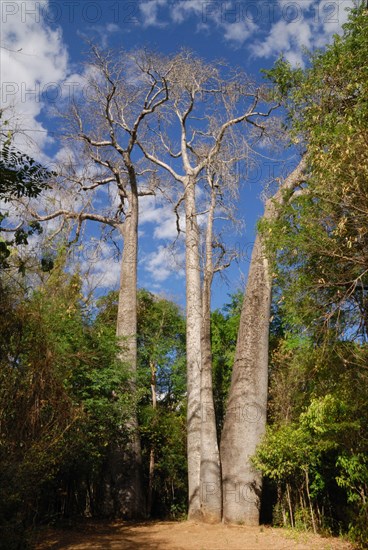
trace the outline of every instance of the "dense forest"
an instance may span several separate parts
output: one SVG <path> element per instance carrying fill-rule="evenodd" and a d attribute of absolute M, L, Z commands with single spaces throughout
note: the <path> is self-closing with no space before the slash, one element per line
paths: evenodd
<path fill-rule="evenodd" d="M 343 31 L 327 48 L 310 54 L 307 69 L 294 68 L 281 57 L 259 86 L 240 71 L 221 63 L 206 63 L 187 50 L 168 57 L 151 52 L 105 52 L 92 45 L 87 62 L 89 94 L 58 113 L 55 121 L 63 127 L 70 156 L 60 166 L 49 169 L 18 149 L 7 109 L 0 110 L 2 124 L 0 168 L 0 546 L 9 550 L 32 546 L 32 532 L 40 526 L 85 518 L 169 518 L 256 525 L 263 523 L 346 536 L 359 548 L 368 548 L 368 19 L 366 8 L 353 9 Z M 212 281 L 229 266 L 236 253 L 227 245 L 225 226 L 236 227 L 235 207 L 245 171 L 237 169 L 266 149 L 283 156 L 285 150 L 294 152 L 294 169 L 266 182 L 264 215 L 259 221 L 245 289 L 231 291 L 223 309 L 211 310 Z M 185 311 L 171 299 L 137 286 L 139 216 L 142 197 L 159 195 L 169 202 L 177 220 L 178 240 L 185 258 Z M 119 290 L 86 293 L 85 274 L 72 251 L 82 249 L 85 223 L 101 226 L 103 240 L 116 233 L 123 241 Z"/>

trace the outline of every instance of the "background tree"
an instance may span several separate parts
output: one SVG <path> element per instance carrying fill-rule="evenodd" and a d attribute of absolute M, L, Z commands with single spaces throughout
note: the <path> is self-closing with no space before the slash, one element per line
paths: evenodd
<path fill-rule="evenodd" d="M 150 404 L 144 398 L 140 415 L 145 419 L 141 422 L 141 429 L 149 445 L 144 455 L 149 456 L 147 502 L 147 511 L 148 515 L 163 513 L 176 515 L 184 512 L 182 495 L 187 496 L 186 485 L 180 477 L 180 473 L 186 475 L 186 465 L 185 440 L 183 433 L 185 414 L 185 322 L 179 307 L 172 302 L 141 289 L 138 294 L 138 353 L 141 381 L 145 388 L 150 388 Z"/>
<path fill-rule="evenodd" d="M 243 291 L 239 290 L 235 293 L 228 296 L 230 300 L 223 308 L 213 311 L 211 315 L 211 345 L 213 361 L 213 374 L 214 400 L 217 424 L 218 437 L 219 441 L 224 420 L 228 391 L 230 386 L 232 367 L 233 366 L 242 304 L 243 300 Z"/>
<path fill-rule="evenodd" d="M 140 288 L 138 292 L 138 386 L 137 403 L 139 414 L 143 454 L 143 476 L 147 497 L 147 514 L 159 517 L 178 517 L 185 513 L 187 492 L 185 483 L 186 473 L 185 433 L 184 422 L 186 409 L 185 404 L 185 322 L 179 307 L 173 302 Z M 114 326 L 118 304 L 118 296 L 116 292 L 112 292 L 98 300 L 99 310 L 98 323 L 110 329 Z"/>

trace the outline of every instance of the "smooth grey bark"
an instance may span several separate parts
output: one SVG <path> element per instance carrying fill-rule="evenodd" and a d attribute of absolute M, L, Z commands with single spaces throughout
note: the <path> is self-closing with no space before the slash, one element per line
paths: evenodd
<path fill-rule="evenodd" d="M 223 492 L 223 518 L 225 522 L 242 523 L 249 525 L 258 525 L 261 493 L 261 476 L 252 466 L 250 460 L 265 430 L 266 420 L 268 376 L 268 347 L 271 288 L 268 262 L 264 255 L 261 236 L 257 235 L 253 250 L 241 315 L 233 372 L 221 441 L 222 476 Z"/>
<path fill-rule="evenodd" d="M 216 190 L 212 188 L 206 231 L 205 260 L 202 294 L 202 333 L 201 338 L 202 358 L 201 381 L 201 445 L 200 468 L 201 512 L 202 520 L 209 523 L 221 522 L 222 514 L 222 502 L 221 469 L 217 434 L 213 392 L 212 367 L 211 336 L 211 289 L 214 271 L 212 248 L 214 214 L 216 205 Z"/>
<path fill-rule="evenodd" d="M 36 218 L 44 221 L 60 216 L 77 221 L 76 240 L 80 233 L 82 222 L 89 220 L 97 221 L 119 230 L 124 240 L 121 268 L 117 324 L 116 332 L 120 345 L 119 359 L 130 369 L 130 393 L 134 396 L 136 387 L 137 353 L 137 300 L 138 202 L 140 196 L 155 194 L 155 184 L 148 177 L 154 173 L 136 153 L 138 137 L 145 134 L 145 120 L 168 100 L 167 75 L 171 69 L 170 62 L 162 72 L 161 63 L 157 57 L 146 52 L 125 53 L 116 58 L 109 53 L 105 54 L 92 45 L 92 58 L 88 64 L 93 69 L 86 74 L 90 93 L 80 103 L 72 102 L 70 112 L 64 115 L 69 122 L 70 132 L 68 137 L 82 144 L 83 154 L 89 161 L 82 176 L 70 163 L 68 179 L 76 185 L 75 189 L 78 196 L 80 191 L 91 193 L 84 206 L 77 212 L 61 209 L 49 215 Z M 111 442 L 105 466 L 103 489 L 105 493 L 103 505 L 105 515 L 128 518 L 141 518 L 145 513 L 141 469 L 141 449 L 138 428 L 137 413 L 134 406 L 128 419 L 122 419 L 122 435 L 127 434 L 127 441 L 123 443 Z M 119 198 L 119 205 L 107 215 L 96 214 L 101 208 L 99 201 L 94 204 L 94 191 L 112 185 Z M 129 76 L 133 68 L 143 77 L 132 84 Z M 145 189 L 138 189 L 137 178 L 144 175 Z M 90 173 L 90 164 L 94 167 Z"/>
<path fill-rule="evenodd" d="M 243 523 L 247 525 L 258 525 L 261 501 L 262 481 L 260 473 L 255 470 L 251 463 L 251 458 L 261 440 L 265 430 L 266 422 L 268 381 L 268 350 L 271 295 L 271 277 L 269 263 L 264 251 L 263 235 L 258 234 L 254 244 L 242 309 L 230 390 L 221 441 L 222 480 L 223 498 L 223 521 L 234 523 Z M 276 219 L 279 207 L 284 201 L 287 193 L 304 180 L 303 175 L 306 163 L 302 160 L 294 171 L 288 177 L 274 196 L 266 201 L 264 218 L 268 220 Z"/>
<path fill-rule="evenodd" d="M 201 308 L 202 302 L 201 293 L 199 242 L 199 231 L 197 219 L 195 189 L 196 183 L 195 179 L 188 177 L 185 183 L 186 253 L 186 328 L 187 350 L 187 435 L 188 469 L 189 509 L 188 515 L 190 519 L 200 518 L 200 456 L 201 450 L 200 446 L 201 424 L 200 396 L 201 380 L 201 335 L 202 313 Z"/>
<path fill-rule="evenodd" d="M 136 389 L 137 357 L 137 269 L 138 247 L 138 197 L 135 179 L 131 177 L 131 191 L 129 195 L 130 207 L 124 225 L 123 235 L 124 243 L 119 294 L 117 322 L 117 337 L 121 339 L 122 352 L 121 360 L 126 362 L 130 370 L 130 388 L 134 396 Z M 124 446 L 121 466 L 122 482 L 118 488 L 118 515 L 128 519 L 144 517 L 145 513 L 145 507 L 142 483 L 142 468 L 141 447 L 136 406 L 134 405 L 127 427 L 129 431 L 129 440 Z"/>
<path fill-rule="evenodd" d="M 228 147 L 230 157 L 226 162 L 234 162 L 241 157 L 237 151 L 239 143 L 235 135 L 235 128 L 245 123 L 249 123 L 263 132 L 264 128 L 260 121 L 271 114 L 278 104 L 271 106 L 264 112 L 260 106 L 265 98 L 261 89 L 255 90 L 245 75 L 240 74 L 231 79 L 230 87 L 227 79 L 221 79 L 221 66 L 207 65 L 186 51 L 173 58 L 172 65 L 173 69 L 167 79 L 169 101 L 156 128 L 151 128 L 153 140 L 141 140 L 139 144 L 147 159 L 155 164 L 184 186 L 185 214 L 186 218 L 186 256 L 187 388 L 188 414 L 187 418 L 188 454 L 189 518 L 203 519 L 201 511 L 201 427 L 200 411 L 201 361 L 202 301 L 200 280 L 199 237 L 195 196 L 195 187 L 206 167 L 212 166 Z M 162 123 L 170 128 L 172 114 L 180 124 L 180 146 L 176 148 L 163 128 Z M 237 81 L 241 89 L 249 87 L 249 93 L 238 94 Z M 177 159 L 181 160 L 182 168 L 181 173 L 176 172 Z M 182 197 L 176 205 L 176 211 L 182 201 Z M 205 461 L 202 464 L 204 470 Z"/>
<path fill-rule="evenodd" d="M 105 467 L 105 491 L 104 506 L 106 515 L 127 519 L 145 518 L 145 506 L 142 483 L 142 471 L 141 448 L 136 408 L 134 404 L 128 419 L 124 423 L 124 430 L 128 434 L 123 444 L 112 444 Z M 133 396 L 136 388 L 137 354 L 137 266 L 138 244 L 138 198 L 135 175 L 131 175 L 131 192 L 129 192 L 129 208 L 124 223 L 119 226 L 124 242 L 122 258 L 118 304 L 117 327 L 116 332 L 121 350 L 119 354 L 120 361 L 126 365 L 130 372 L 129 389 Z"/>

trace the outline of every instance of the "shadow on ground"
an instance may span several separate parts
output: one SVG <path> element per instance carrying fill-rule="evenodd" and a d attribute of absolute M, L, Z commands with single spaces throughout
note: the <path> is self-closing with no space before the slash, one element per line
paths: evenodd
<path fill-rule="evenodd" d="M 35 550 L 194 550 L 337 550 L 352 550 L 352 546 L 347 542 L 337 538 L 326 538 L 306 532 L 292 532 L 288 530 L 262 526 L 249 527 L 238 525 L 230 525 L 218 524 L 210 525 L 192 521 L 175 522 L 171 521 L 129 522 L 116 522 L 88 521 L 68 529 L 46 529 L 38 532 L 38 543 Z"/>
<path fill-rule="evenodd" d="M 163 548 L 167 548 L 168 541 L 163 537 L 152 540 L 152 536 L 157 533 L 154 522 L 110 523 L 94 522 L 67 529 L 60 529 L 39 533 L 37 539 L 36 550 L 101 550 L 143 550 L 158 550 Z M 142 533 L 141 527 L 145 528 Z"/>

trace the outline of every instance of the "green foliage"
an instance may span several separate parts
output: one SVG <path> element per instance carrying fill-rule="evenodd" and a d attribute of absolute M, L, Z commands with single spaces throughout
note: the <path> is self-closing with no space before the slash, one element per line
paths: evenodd
<path fill-rule="evenodd" d="M 304 517 L 303 525 L 311 527 L 315 523 L 319 528 L 335 532 L 349 530 L 357 541 L 363 541 L 366 536 L 365 526 L 367 490 L 365 457 L 368 453 L 368 433 L 367 429 L 368 407 L 368 397 L 366 367 L 368 348 L 357 343 L 336 341 L 317 345 L 292 333 L 280 341 L 271 358 L 270 418 L 271 424 L 255 458 L 255 464 L 278 488 L 278 510 L 295 526 L 297 517 Z M 310 512 L 312 507 L 313 521 Z"/>
<path fill-rule="evenodd" d="M 142 394 L 139 418 L 142 439 L 144 467 L 147 478 L 150 458 L 153 452 L 155 459 L 152 492 L 152 511 L 156 516 L 176 518 L 185 513 L 187 504 L 186 425 L 185 395 L 186 387 L 185 346 L 185 322 L 182 311 L 175 303 L 153 294 L 141 288 L 138 293 L 138 358 L 141 388 L 146 390 Z M 157 400 L 156 408 L 153 408 L 153 391 Z"/>
<path fill-rule="evenodd" d="M 2 201 L 7 202 L 13 197 L 37 197 L 44 189 L 48 188 L 48 181 L 53 173 L 28 155 L 21 152 L 12 145 L 14 138 L 12 130 L 5 131 L 10 121 L 4 119 L 4 109 L 0 109 L 0 119 L 1 123 L 0 140 L 0 196 Z"/>
<path fill-rule="evenodd" d="M 0 421 L 1 425 L 0 450 L 1 471 L 0 478 L 0 524 L 7 534 L 7 548 L 11 548 L 12 540 L 16 540 L 15 533 L 19 534 L 21 547 L 26 547 L 24 530 L 36 521 L 49 521 L 56 517 L 85 514 L 87 503 L 91 514 L 95 508 L 101 468 L 109 441 L 124 437 L 121 425 L 132 404 L 132 396 L 126 392 L 127 370 L 116 359 L 117 343 L 114 335 L 97 322 L 91 325 L 86 320 L 86 312 L 81 293 L 81 281 L 78 274 L 69 275 L 64 272 L 64 258 L 60 256 L 43 286 L 27 294 L 2 283 L 1 303 L 2 309 L 0 347 Z"/>
<path fill-rule="evenodd" d="M 367 531 L 368 519 L 368 456 L 366 452 L 362 453 L 340 455 L 337 461 L 337 466 L 339 469 L 339 474 L 336 479 L 338 485 L 346 490 L 348 501 L 354 506 L 355 515 L 351 514 L 351 520 L 349 526 L 349 534 L 352 541 L 356 543 L 362 548 L 366 548 L 368 544 L 368 535 Z"/>
<path fill-rule="evenodd" d="M 216 414 L 218 434 L 220 437 L 226 406 L 226 401 L 231 379 L 231 375 L 235 352 L 241 310 L 243 299 L 243 292 L 240 290 L 230 296 L 230 302 L 224 306 L 221 310 L 215 310 L 211 315 L 211 339 L 213 370 L 214 401 Z"/>
<path fill-rule="evenodd" d="M 143 453 L 143 461 L 145 465 L 146 482 L 148 486 L 148 468 L 151 452 L 154 452 L 155 462 L 153 485 L 153 501 L 152 514 L 156 517 L 168 517 L 172 519 L 180 519 L 185 516 L 187 509 L 187 479 L 186 434 L 186 410 L 184 406 L 179 406 L 174 409 L 167 408 L 164 403 L 159 403 L 156 411 L 149 405 L 143 406 L 140 411 L 140 419 Z"/>
<path fill-rule="evenodd" d="M 178 305 L 168 300 L 155 295 L 141 288 L 138 292 L 138 359 L 142 382 L 149 390 L 153 368 L 157 392 L 168 405 L 172 405 L 182 401 L 186 390 L 185 343 L 185 322 L 183 314 Z"/>
<path fill-rule="evenodd" d="M 368 20 L 366 7 L 353 11 L 341 37 L 335 36 L 332 45 L 310 56 L 310 68 L 293 70 L 283 59 L 268 74 L 276 87 L 276 93 L 284 99 L 291 141 L 307 153 L 308 181 L 303 192 L 285 202 L 276 221 L 260 223 L 275 273 L 274 290 L 274 307 L 281 321 L 281 330 L 272 349 L 270 380 L 270 428 L 255 460 L 256 465 L 277 484 L 279 517 L 295 526 L 299 520 L 306 525 L 334 531 L 348 531 L 352 539 L 362 547 L 368 547 L 367 511 L 368 395 L 367 391 L 368 285 L 368 196 L 367 192 L 368 82 L 366 55 L 368 44 Z"/>
<path fill-rule="evenodd" d="M 42 191 L 48 187 L 47 182 L 53 174 L 53 173 L 28 155 L 21 152 L 7 144 L 3 144 L 0 154 L 0 195 L 3 201 L 8 202 L 13 197 L 37 197 Z"/>
<path fill-rule="evenodd" d="M 281 59 L 268 74 L 284 98 L 292 141 L 301 143 L 302 150 L 307 150 L 309 167 L 308 192 L 289 202 L 276 222 L 262 226 L 277 265 L 277 281 L 283 288 L 283 297 L 290 322 L 302 324 L 313 332 L 320 332 L 327 327 L 346 337 L 353 334 L 359 339 L 367 337 L 367 302 L 368 234 L 367 230 L 368 202 L 367 186 L 368 166 L 367 142 L 368 130 L 368 77 L 366 59 L 368 44 L 368 23 L 367 10 L 363 7 L 353 11 L 341 37 L 337 36 L 328 48 L 311 56 L 311 66 L 303 72 L 299 69 L 294 70 Z"/>
<path fill-rule="evenodd" d="M 138 407 L 138 413 L 142 447 L 144 479 L 147 487 L 149 483 L 149 468 L 151 453 L 154 453 L 155 461 L 152 485 L 152 502 L 154 516 L 177 518 L 186 512 L 187 500 L 186 431 L 186 416 L 185 403 L 186 381 L 185 354 L 185 319 L 178 305 L 164 298 L 149 292 L 141 288 L 138 292 L 137 312 L 138 316 L 138 373 L 136 402 Z M 99 299 L 95 326 L 99 330 L 115 333 L 118 296 L 118 292 L 111 292 Z M 153 391 L 157 402 L 153 409 Z"/>
<path fill-rule="evenodd" d="M 28 155 L 21 152 L 12 146 L 13 134 L 1 131 L 0 136 L 0 200 L 5 203 L 10 202 L 13 198 L 28 197 L 33 198 L 38 196 L 41 192 L 49 187 L 49 180 L 55 174 Z M 11 239 L 0 239 L 0 269 L 8 268 L 12 248 L 24 244 L 28 244 L 28 237 L 36 233 L 40 234 L 43 230 L 38 222 L 33 221 L 28 224 L 24 224 L 14 229 Z M 5 231 L 1 226 L 8 216 L 8 212 L 0 211 L 0 233 Z M 19 266 L 19 271 L 24 273 L 24 266 L 21 262 Z M 8 122 L 3 120 L 1 125 L 5 128 Z M 3 110 L 0 109 L 0 122 L 3 117 Z M 43 268 L 49 267 L 44 262 Z"/>

